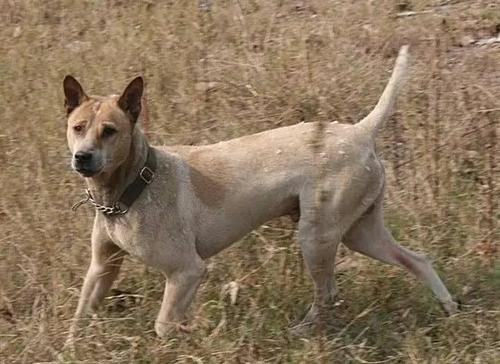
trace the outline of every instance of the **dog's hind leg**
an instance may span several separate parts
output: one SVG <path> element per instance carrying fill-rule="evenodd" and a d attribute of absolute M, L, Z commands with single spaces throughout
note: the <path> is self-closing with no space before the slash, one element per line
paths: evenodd
<path fill-rule="evenodd" d="M 348 185 L 343 189 L 334 177 L 325 181 L 322 187 L 324 192 L 320 201 L 317 200 L 316 189 L 314 185 L 310 188 L 305 187 L 300 197 L 300 219 L 298 229 L 298 237 L 306 267 L 314 283 L 314 300 L 310 310 L 305 317 L 301 325 L 324 322 L 328 302 L 333 299 L 336 292 L 336 287 L 334 278 L 335 260 L 338 245 L 346 229 L 360 214 L 365 200 L 369 199 L 370 193 L 366 191 L 366 185 L 371 186 L 371 182 L 368 178 L 361 181 L 366 181 L 365 185 L 359 182 L 356 189 Z"/>
<path fill-rule="evenodd" d="M 384 226 L 381 199 L 379 199 L 375 204 L 370 211 L 357 220 L 345 235 L 343 239 L 344 244 L 353 250 L 380 261 L 405 268 L 425 283 L 433 292 L 442 305 L 445 311 L 450 315 L 456 313 L 457 309 L 457 304 L 453 301 L 451 296 L 447 289 L 433 268 L 430 262 L 424 255 L 416 253 L 397 244 L 392 235 Z"/>
<path fill-rule="evenodd" d="M 338 244 L 341 240 L 332 232 L 325 231 L 316 223 L 307 219 L 307 215 L 302 215 L 299 224 L 298 238 L 306 267 L 313 281 L 314 287 L 314 300 L 312 306 L 299 326 L 312 324 L 323 320 L 321 316 L 326 313 L 326 306 L 333 298 L 336 292 L 334 277 L 334 263 Z"/>

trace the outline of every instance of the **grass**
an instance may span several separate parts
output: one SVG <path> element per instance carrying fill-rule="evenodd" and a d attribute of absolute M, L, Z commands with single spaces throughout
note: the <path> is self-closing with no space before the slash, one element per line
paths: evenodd
<path fill-rule="evenodd" d="M 386 221 L 402 244 L 428 253 L 452 291 L 464 301 L 462 313 L 446 319 L 428 290 L 398 268 L 384 266 L 341 248 L 337 272 L 338 296 L 325 331 L 298 338 L 288 330 L 306 311 L 313 293 L 295 241 L 295 226 L 285 219 L 271 222 L 211 260 L 209 275 L 192 306 L 193 332 L 160 341 L 153 332 L 153 323 L 162 297 L 163 281 L 160 273 L 144 267 L 132 258 L 127 260 L 116 286 L 126 294 L 108 299 L 97 317 L 82 329 L 75 357 L 64 360 L 81 363 L 310 363 L 400 362 L 405 363 L 498 363 L 500 359 L 500 265 L 496 249 L 499 236 L 498 144 L 500 76 L 498 65 L 500 47 L 463 46 L 463 37 L 485 38 L 497 35 L 500 8 L 495 1 L 480 0 L 443 2 L 435 0 L 409 0 L 406 7 L 414 11 L 433 10 L 413 17 L 395 18 L 398 8 L 394 1 L 214 1 L 211 12 L 200 11 L 196 2 L 23 0 L 0 2 L 0 113 L 0 184 L 0 363 L 56 362 L 72 317 L 88 261 L 92 210 L 81 208 L 76 215 L 69 210 L 82 191 L 83 182 L 70 171 L 65 136 L 62 79 L 68 73 L 77 77 L 87 89 L 99 94 L 118 93 L 134 75 L 141 74 L 146 78 L 150 122 L 146 130 L 152 142 L 160 144 L 203 144 L 303 121 L 356 122 L 372 108 L 384 86 L 398 48 L 405 43 L 411 44 L 411 74 L 394 116 L 378 142 L 387 170 Z M 223 287 L 234 280 L 240 287 L 235 305 L 231 303 Z"/>

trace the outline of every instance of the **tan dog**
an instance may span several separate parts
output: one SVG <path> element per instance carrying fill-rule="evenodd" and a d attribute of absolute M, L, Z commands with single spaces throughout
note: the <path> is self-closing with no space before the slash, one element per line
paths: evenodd
<path fill-rule="evenodd" d="M 170 329 L 186 322 L 185 313 L 206 271 L 206 260 L 266 221 L 285 214 L 299 217 L 298 238 L 308 270 L 314 282 L 314 302 L 305 319 L 306 323 L 314 321 L 335 292 L 333 280 L 335 254 L 341 240 L 350 248 L 378 260 L 405 268 L 427 284 L 448 313 L 453 314 L 458 307 L 426 257 L 397 245 L 389 231 L 384 227 L 382 209 L 385 170 L 376 155 L 374 139 L 392 112 L 394 101 L 407 69 L 407 47 L 402 47 L 391 78 L 375 108 L 365 119 L 355 125 L 327 124 L 324 130 L 324 150 L 321 156 L 325 170 L 322 205 L 316 209 L 316 161 L 311 145 L 317 125 L 313 123 L 301 123 L 207 146 L 156 147 L 151 150 L 157 161 L 156 171 L 148 175 L 148 184 L 124 214 L 121 209 L 111 216 L 97 210 L 92 235 L 92 258 L 83 286 L 74 322 L 87 310 L 96 308 L 106 295 L 117 275 L 124 255 L 128 253 L 161 270 L 166 278 L 165 293 L 155 327 L 158 336 L 166 337 Z M 136 180 L 146 163 L 149 147 L 144 135 L 135 124 L 141 109 L 142 78 L 133 79 L 121 96 L 87 96 L 75 78 L 67 76 L 64 82 L 68 120 L 67 139 L 73 157 L 72 166 L 85 178 L 96 206 L 114 206 L 129 185 Z"/>

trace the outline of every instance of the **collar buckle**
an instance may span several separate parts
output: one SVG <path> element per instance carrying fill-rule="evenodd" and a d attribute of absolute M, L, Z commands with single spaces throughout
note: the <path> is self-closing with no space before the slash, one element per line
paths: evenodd
<path fill-rule="evenodd" d="M 141 170 L 139 174 L 140 178 L 147 184 L 153 183 L 152 182 L 155 176 L 155 174 L 149 167 L 145 166 L 141 169 Z"/>

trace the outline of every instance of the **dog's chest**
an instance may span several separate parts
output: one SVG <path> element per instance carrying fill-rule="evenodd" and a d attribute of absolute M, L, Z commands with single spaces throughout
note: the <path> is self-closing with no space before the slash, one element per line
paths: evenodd
<path fill-rule="evenodd" d="M 106 221 L 105 226 L 107 232 L 112 242 L 131 255 L 144 259 L 147 255 L 147 249 L 142 242 L 145 239 L 141 239 L 141 231 L 138 226 L 139 225 L 122 218 L 120 220 L 114 221 Z"/>

